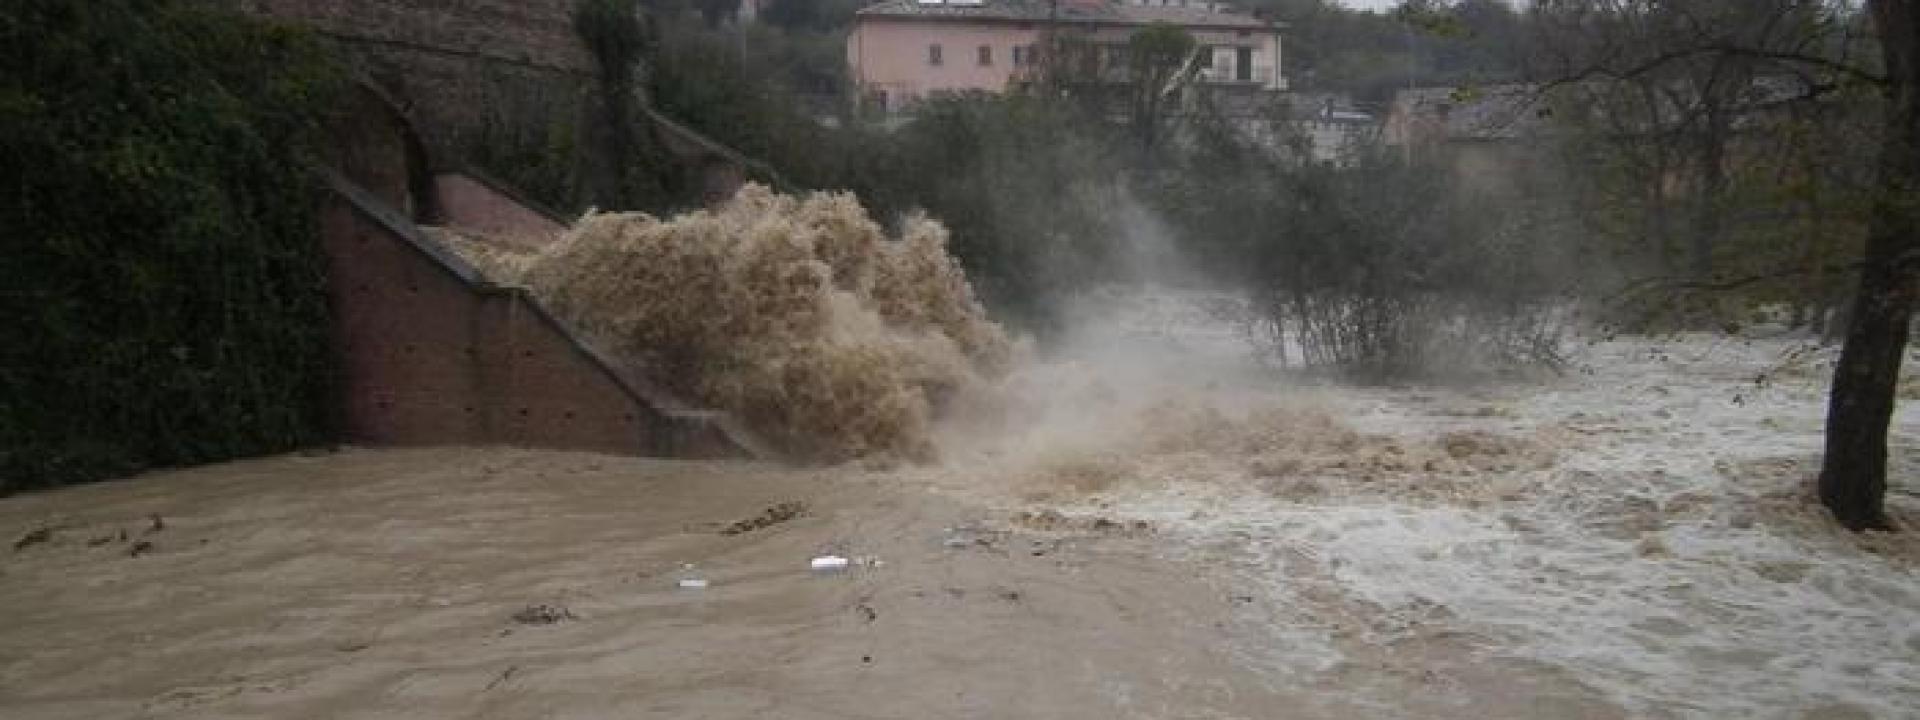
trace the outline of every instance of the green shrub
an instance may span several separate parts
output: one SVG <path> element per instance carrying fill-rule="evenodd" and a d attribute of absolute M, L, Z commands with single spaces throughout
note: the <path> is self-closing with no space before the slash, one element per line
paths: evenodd
<path fill-rule="evenodd" d="M 1065 301 L 1087 288 L 1116 278 L 1126 226 L 1125 168 L 1113 150 L 1121 142 L 1065 102 L 1029 95 L 997 96 L 971 93 L 936 96 L 921 103 L 911 122 L 885 139 L 891 144 L 868 180 L 881 186 L 876 205 L 921 209 L 950 226 L 952 252 L 959 257 L 983 298 L 1001 318 L 1028 330 L 1045 334 L 1054 330 Z"/>
<path fill-rule="evenodd" d="M 1544 178 L 1529 178 L 1528 187 L 1546 198 L 1513 198 L 1463 186 L 1449 159 L 1427 158 L 1410 162 L 1379 147 L 1365 148 L 1345 167 L 1308 162 L 1252 146 L 1218 119 L 1196 131 L 1193 150 L 1161 177 L 1160 187 L 1152 194 L 1195 260 L 1223 282 L 1242 291 L 1260 324 L 1260 334 L 1284 361 L 1306 368 L 1331 370 L 1366 382 L 1507 373 L 1557 365 L 1565 305 L 1573 296 L 1559 218 L 1564 216 Z"/>
<path fill-rule="evenodd" d="M 339 77 L 307 36 L 181 0 L 11 0 L 0 7 L 0 175 L 11 179 L 0 195 L 0 227 L 5 227 L 5 261 L 0 263 L 0 313 L 6 332 L 0 351 L 0 493 L 125 474 L 150 467 L 204 462 L 291 449 L 328 438 L 331 369 L 324 278 L 312 210 L 314 194 L 304 152 Z"/>

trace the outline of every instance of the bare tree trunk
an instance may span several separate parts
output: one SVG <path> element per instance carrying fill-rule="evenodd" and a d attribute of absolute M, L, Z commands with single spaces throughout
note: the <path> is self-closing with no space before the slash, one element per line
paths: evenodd
<path fill-rule="evenodd" d="M 1825 226 L 1820 181 L 1820 162 L 1811 149 L 1812 139 L 1802 139 L 1797 171 L 1802 174 L 1801 180 L 1805 189 L 1803 199 L 1806 218 L 1801 240 L 1800 262 L 1807 273 L 1794 300 L 1794 309 L 1791 327 L 1795 329 L 1809 328 L 1821 323 L 1820 317 L 1825 299 L 1823 289 L 1827 283 L 1821 244 L 1821 234 Z M 1824 328 L 1814 327 L 1815 334 L 1824 332 Z"/>
<path fill-rule="evenodd" d="M 1715 251 L 1721 233 L 1723 204 L 1727 186 L 1726 145 L 1731 128 L 1724 110 L 1714 107 L 1708 109 L 1698 151 L 1701 175 L 1688 258 L 1690 272 L 1696 281 L 1709 281 L 1713 273 Z"/>
<path fill-rule="evenodd" d="M 1803 241 L 1805 245 L 1802 259 L 1803 265 L 1807 270 L 1807 277 L 1796 300 L 1796 307 L 1802 315 L 1795 323 L 1796 328 L 1809 327 L 1814 321 L 1814 317 L 1822 311 L 1826 293 L 1823 289 L 1829 284 L 1828 273 L 1825 267 L 1825 254 L 1821 245 L 1822 239 L 1820 234 L 1826 223 L 1817 180 L 1810 180 L 1806 208 L 1808 215 L 1808 224 Z"/>
<path fill-rule="evenodd" d="M 1915 298 L 1916 251 L 1920 251 L 1920 102 L 1920 17 L 1913 0 L 1869 0 L 1868 6 L 1880 34 L 1889 82 L 1890 104 L 1858 293 L 1831 391 L 1824 458 L 1819 483 L 1820 498 L 1842 525 L 1852 530 L 1885 529 L 1886 441 Z"/>
<path fill-rule="evenodd" d="M 1646 201 L 1648 209 L 1646 216 L 1649 234 L 1656 249 L 1660 272 L 1673 276 L 1681 275 L 1680 262 L 1672 238 L 1670 215 L 1664 188 L 1664 168 L 1655 174 L 1655 179 L 1651 184 Z"/>

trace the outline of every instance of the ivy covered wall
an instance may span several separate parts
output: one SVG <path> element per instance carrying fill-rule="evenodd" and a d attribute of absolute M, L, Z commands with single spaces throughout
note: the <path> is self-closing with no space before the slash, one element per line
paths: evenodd
<path fill-rule="evenodd" d="M 329 345 L 324 271 L 313 220 L 314 185 L 306 163 L 341 77 L 309 36 L 190 0 L 10 0 L 0 4 L 0 223 L 5 245 L 0 263 L 0 494 L 169 466 L 287 450 L 329 439 L 333 360 Z"/>

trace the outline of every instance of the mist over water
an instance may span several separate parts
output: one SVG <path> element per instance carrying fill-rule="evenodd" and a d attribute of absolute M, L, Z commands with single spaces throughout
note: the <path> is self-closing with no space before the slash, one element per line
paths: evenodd
<path fill-rule="evenodd" d="M 1852 535 L 1827 523 L 1806 484 L 1818 463 L 1825 374 L 1834 354 L 1791 340 L 1698 335 L 1583 343 L 1566 378 L 1445 388 L 1367 388 L 1293 381 L 1256 358 L 1241 329 L 1215 311 L 1219 295 L 1160 288 L 1099 301 L 1104 314 L 1084 316 L 1054 356 L 1013 372 L 1028 404 L 1005 422 L 999 444 L 972 436 L 971 453 L 947 453 L 943 484 L 976 494 L 997 484 L 1013 490 L 1009 505 L 1152 523 L 1170 557 L 1185 557 L 1232 587 L 1261 589 L 1261 634 L 1238 649 L 1294 683 L 1345 675 L 1377 663 L 1418 673 L 1426 652 L 1515 663 L 1570 681 L 1633 715 L 1792 717 L 1825 712 L 1900 717 L 1920 712 L 1920 544 L 1909 535 Z M 1898 516 L 1914 517 L 1920 412 L 1902 410 L 1894 420 L 1896 467 L 1906 469 L 1890 500 Z M 1435 682 L 1484 682 L 1460 675 Z"/>
<path fill-rule="evenodd" d="M 714 353 L 759 346 L 757 359 L 789 358 L 815 340 L 794 328 L 815 327 L 838 343 L 899 336 L 901 329 L 943 327 L 945 354 L 877 354 L 865 368 L 910 394 L 908 428 L 927 451 L 863 460 L 879 481 L 997 509 L 997 523 L 1143 528 L 1160 558 L 1192 569 L 1193 592 L 1242 598 L 1228 653 L 1281 689 L 1331 686 L 1390 717 L 1407 712 L 1408 677 L 1444 697 L 1495 698 L 1503 682 L 1539 686 L 1568 715 L 1782 716 L 1859 711 L 1891 717 L 1920 713 L 1920 544 L 1909 535 L 1849 535 L 1826 522 L 1805 488 L 1819 451 L 1824 381 L 1834 353 L 1795 341 L 1700 334 L 1572 343 L 1565 375 L 1451 385 L 1354 386 L 1282 366 L 1266 353 L 1241 295 L 1205 285 L 1148 210 L 1122 202 L 1125 281 L 1077 294 L 1057 310 L 1062 329 L 1044 343 L 997 338 L 938 242 L 883 240 L 848 198 L 787 199 L 752 193 L 721 212 L 663 221 L 624 219 L 594 254 L 549 266 L 572 269 L 534 288 L 575 294 L 563 309 L 601 333 L 648 325 L 603 326 L 593 313 L 616 311 L 669 320 L 692 310 L 645 314 L 634 299 L 698 273 L 652 275 L 614 258 L 710 257 L 739 274 L 727 296 L 670 290 L 665 295 L 733 308 L 783 308 L 760 333 L 709 332 Z M 1902 410 L 1895 419 L 1896 468 L 1919 468 L 1920 412 Z M 761 423 L 831 411 L 868 412 L 830 393 Z M 988 359 L 945 382 L 919 369 L 941 356 Z M 1920 514 L 1912 486 L 1897 486 L 1889 501 L 1897 517 Z M 804 424 L 825 439 L 864 425 Z M 807 293 L 780 295 L 794 277 L 811 278 Z M 710 372 L 698 382 L 721 388 L 740 380 Z M 903 447 L 860 440 L 835 447 Z M 859 316 L 867 331 L 842 333 Z"/>

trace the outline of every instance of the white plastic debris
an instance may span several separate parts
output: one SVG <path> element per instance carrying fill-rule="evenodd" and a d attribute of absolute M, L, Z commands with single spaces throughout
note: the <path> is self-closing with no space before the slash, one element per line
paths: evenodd
<path fill-rule="evenodd" d="M 945 528 L 942 544 L 946 549 L 960 549 L 978 546 L 990 546 L 993 540 L 990 533 L 976 526 L 969 525 Z"/>
<path fill-rule="evenodd" d="M 850 563 L 848 558 L 835 555 L 826 555 L 813 558 L 810 563 L 811 569 L 815 571 L 834 571 L 846 569 Z"/>
<path fill-rule="evenodd" d="M 709 584 L 708 580 L 698 574 L 693 564 L 689 563 L 683 565 L 677 580 L 677 586 L 682 589 L 706 589 Z"/>

